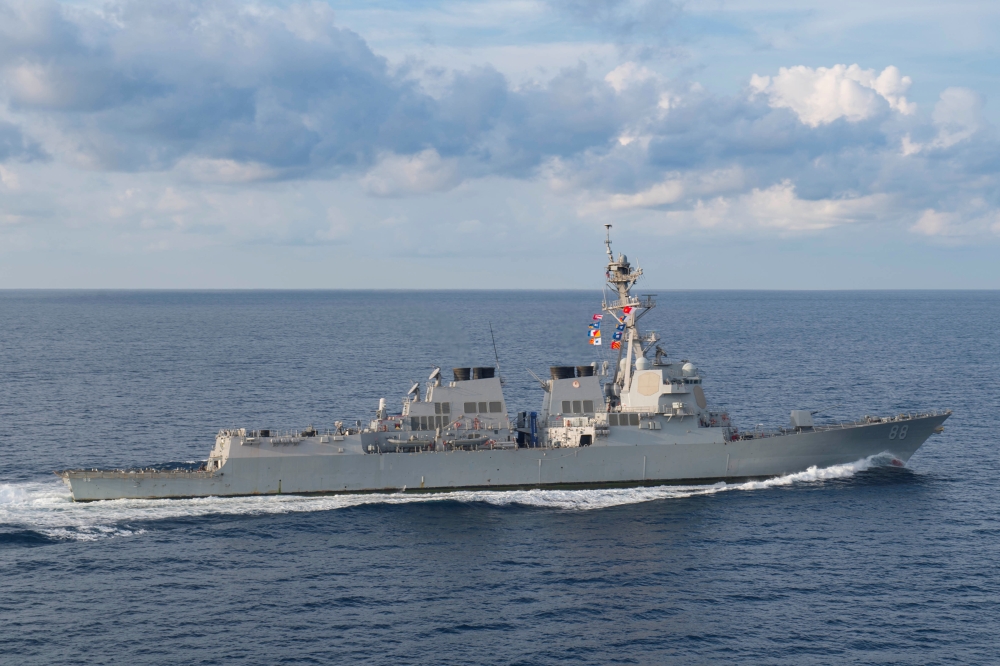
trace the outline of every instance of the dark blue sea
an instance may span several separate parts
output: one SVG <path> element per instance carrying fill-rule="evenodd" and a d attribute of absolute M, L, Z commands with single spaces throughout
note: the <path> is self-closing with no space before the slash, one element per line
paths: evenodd
<path fill-rule="evenodd" d="M 643 325 L 658 330 L 669 356 L 698 364 L 710 403 L 727 408 L 740 428 L 785 426 L 791 409 L 820 409 L 827 420 L 951 407 L 955 414 L 902 469 L 871 460 L 750 483 L 673 488 L 131 501 L 74 504 L 52 470 L 84 466 L 129 466 L 204 460 L 220 427 L 292 428 L 371 418 L 381 396 L 395 407 L 414 380 L 425 380 L 432 368 L 494 364 L 491 325 L 511 411 L 538 410 L 543 394 L 527 371 L 607 358 L 587 343 L 587 325 L 600 306 L 600 292 L 0 292 L 0 662 L 7 664 L 624 664 L 699 663 L 832 664 L 1000 664 L 1000 292 L 681 292 L 649 290 L 660 295 Z"/>

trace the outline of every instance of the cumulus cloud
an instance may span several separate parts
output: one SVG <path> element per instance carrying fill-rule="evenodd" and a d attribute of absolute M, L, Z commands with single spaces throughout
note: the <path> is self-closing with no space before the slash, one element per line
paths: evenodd
<path fill-rule="evenodd" d="M 932 115 L 934 123 L 953 136 L 959 136 L 966 138 L 979 129 L 983 122 L 982 115 L 983 102 L 980 96 L 975 92 L 965 88 L 952 87 L 943 91 Z"/>
<path fill-rule="evenodd" d="M 750 86 L 754 94 L 765 95 L 773 108 L 787 108 L 792 110 L 802 122 L 812 127 L 831 123 L 841 118 L 851 122 L 866 120 L 881 113 L 887 107 L 906 115 L 916 112 L 916 105 L 907 101 L 904 95 L 912 83 L 910 77 L 902 75 L 896 67 L 890 65 L 877 75 L 874 69 L 863 70 L 857 63 L 849 66 L 839 64 L 829 68 L 798 66 L 779 69 L 779 73 L 773 77 L 754 74 L 751 79 Z"/>
<path fill-rule="evenodd" d="M 620 93 L 630 86 L 658 78 L 654 72 L 643 66 L 639 65 L 631 61 L 629 61 L 617 67 L 607 74 L 604 79 L 616 92 Z"/>
<path fill-rule="evenodd" d="M 964 202 L 955 210 L 945 211 L 930 208 L 921 212 L 918 219 L 908 230 L 913 233 L 952 243 L 971 238 L 992 235 L 1000 235 L 1000 211 L 985 200 L 978 197 L 970 201 Z"/>
<path fill-rule="evenodd" d="M 787 180 L 765 188 L 752 188 L 749 192 L 728 196 L 695 199 L 688 205 L 666 210 L 646 220 L 651 231 L 674 231 L 685 228 L 753 232 L 764 230 L 782 233 L 814 232 L 845 225 L 874 221 L 885 215 L 891 207 L 893 197 L 883 194 L 810 200 L 801 198 L 792 182 Z"/>
<path fill-rule="evenodd" d="M 607 210 L 652 209 L 665 208 L 686 200 L 691 201 L 725 192 L 741 191 L 745 183 L 745 173 L 739 166 L 705 172 L 671 173 L 664 180 L 638 192 L 630 194 L 613 194 L 606 198 L 588 204 L 583 208 L 588 212 L 599 212 Z"/>
<path fill-rule="evenodd" d="M 358 34 L 335 25 L 333 13 L 323 5 L 294 5 L 282 9 L 247 6 L 231 1 L 122 0 L 99 13 L 54 4 L 0 0 L 0 69 L 3 73 L 2 91 L 12 112 L 46 120 L 60 131 L 64 149 L 90 168 L 127 171 L 172 168 L 183 160 L 202 165 L 206 177 L 239 180 L 254 172 L 261 178 L 292 178 L 366 171 L 387 154 L 414 156 L 432 150 L 443 158 L 462 156 L 470 173 L 504 173 L 524 175 L 550 155 L 570 155 L 613 137 L 618 121 L 613 90 L 580 67 L 562 72 L 550 81 L 513 90 L 503 76 L 489 67 L 455 72 L 441 95 L 432 97 L 415 81 L 373 52 Z M 252 165 L 237 174 L 232 164 Z"/>
<path fill-rule="evenodd" d="M 951 87 L 942 92 L 932 114 L 933 123 L 937 131 L 935 137 L 925 143 L 916 142 L 909 133 L 903 137 L 901 146 L 903 155 L 914 155 L 924 150 L 947 149 L 971 138 L 986 126 L 983 116 L 983 102 L 981 97 L 974 91 L 965 88 Z"/>
<path fill-rule="evenodd" d="M 416 194 L 449 189 L 459 182 L 456 159 L 443 160 L 435 150 L 428 149 L 414 155 L 385 155 L 375 167 L 366 174 L 362 180 L 362 184 L 366 191 L 376 196 L 398 196 L 410 194 Z"/>
<path fill-rule="evenodd" d="M 645 214 L 698 227 L 806 231 L 862 222 L 903 219 L 888 204 L 906 209 L 913 233 L 941 236 L 967 219 L 985 220 L 998 208 L 996 146 L 977 93 L 961 88 L 946 89 L 934 109 L 921 115 L 906 96 L 912 80 L 891 66 L 878 70 L 840 64 L 815 68 L 794 65 L 748 80 L 751 94 L 715 95 L 693 82 L 661 75 L 651 60 L 634 59 L 597 71 L 582 64 L 516 86 L 491 66 L 439 71 L 431 94 L 408 66 L 393 66 L 321 4 L 249 5 L 232 0 L 119 0 L 96 11 L 44 1 L 0 0 L 0 162 L 52 160 L 104 173 L 165 173 L 188 186 L 247 188 L 249 183 L 351 180 L 361 196 L 390 200 L 445 192 L 468 180 L 493 177 L 545 181 L 559 197 L 572 197 L 583 215 Z M 114 219 L 187 220 L 204 201 L 186 194 L 184 210 L 150 193 L 142 209 L 118 201 Z M 562 5 L 571 14 L 609 15 L 627 32 L 652 4 L 573 1 Z M 342 218 L 331 218 L 326 205 L 302 213 L 324 221 L 301 237 L 329 241 L 347 238 Z M 973 211 L 962 203 L 979 197 L 983 208 Z M 962 229 L 990 229 L 984 221 Z"/>
<path fill-rule="evenodd" d="M 712 211 L 713 205 L 707 206 L 708 216 L 702 219 L 723 223 L 732 219 L 762 226 L 791 231 L 816 231 L 842 225 L 877 219 L 887 208 L 891 198 L 884 194 L 873 194 L 855 197 L 834 199 L 806 200 L 798 197 L 793 184 L 788 180 L 764 190 L 755 188 L 748 194 L 739 196 L 739 209 L 743 212 L 731 217 L 718 215 L 719 210 Z M 731 203 L 723 202 L 721 206 L 723 210 L 733 207 Z"/>
<path fill-rule="evenodd" d="M 923 212 L 918 220 L 910 229 L 914 233 L 931 236 L 952 235 L 955 220 L 957 216 L 953 214 L 939 212 L 932 209 L 928 209 Z"/>
<path fill-rule="evenodd" d="M 20 189 L 20 180 L 16 173 L 0 165 L 0 183 L 9 191 L 16 191 Z"/>

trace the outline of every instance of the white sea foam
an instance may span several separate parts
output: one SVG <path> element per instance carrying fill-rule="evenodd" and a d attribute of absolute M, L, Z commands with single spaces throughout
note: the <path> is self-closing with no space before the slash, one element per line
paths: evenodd
<path fill-rule="evenodd" d="M 255 515 L 325 511 L 370 504 L 402 504 L 447 501 L 488 503 L 497 506 L 516 505 L 565 510 L 590 510 L 660 500 L 674 499 L 732 491 L 752 491 L 796 484 L 851 477 L 857 473 L 889 462 L 889 456 L 877 455 L 851 463 L 822 468 L 812 467 L 805 471 L 762 480 L 731 484 L 723 482 L 707 485 L 571 490 L 470 491 L 410 494 L 367 494 L 308 497 L 291 495 L 242 497 L 216 497 L 179 500 L 115 500 L 86 503 L 73 503 L 67 488 L 59 481 L 0 484 L 0 526 L 34 530 L 52 538 L 72 540 L 94 540 L 99 538 L 143 534 L 145 530 L 132 527 L 137 523 L 176 518 L 187 518 L 214 515 Z"/>

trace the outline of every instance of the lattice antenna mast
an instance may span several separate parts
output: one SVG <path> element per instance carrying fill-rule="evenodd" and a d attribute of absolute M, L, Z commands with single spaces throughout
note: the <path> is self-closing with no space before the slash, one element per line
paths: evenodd
<path fill-rule="evenodd" d="M 610 232 L 612 224 L 605 224 L 606 232 L 605 242 L 608 259 L 606 270 L 607 285 L 617 294 L 618 298 L 610 302 L 605 298 L 602 304 L 602 309 L 624 323 L 626 327 L 622 339 L 623 343 L 618 351 L 618 366 L 623 354 L 631 350 L 630 358 L 644 356 L 646 352 L 659 338 L 654 331 L 644 336 L 637 327 L 637 321 L 656 305 L 652 295 L 646 295 L 641 299 L 631 296 L 631 289 L 644 273 L 640 267 L 633 268 L 624 254 L 619 254 L 616 260 L 611 249 Z M 617 376 L 616 381 L 624 381 L 624 376 Z M 629 308 L 628 314 L 624 311 Z"/>

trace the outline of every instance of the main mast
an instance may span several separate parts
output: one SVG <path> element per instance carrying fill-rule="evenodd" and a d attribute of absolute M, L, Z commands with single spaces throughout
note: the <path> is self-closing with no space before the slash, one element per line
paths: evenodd
<path fill-rule="evenodd" d="M 646 295 L 641 299 L 631 295 L 631 288 L 637 283 L 643 272 L 640 267 L 633 268 L 624 254 L 619 254 L 616 260 L 611 248 L 610 234 L 611 224 L 605 224 L 606 232 L 606 251 L 608 258 L 606 273 L 607 284 L 618 297 L 609 302 L 606 295 L 602 303 L 602 309 L 613 316 L 619 323 L 625 326 L 622 337 L 623 343 L 619 349 L 614 382 L 622 390 L 627 389 L 631 378 L 633 360 L 645 359 L 645 354 L 660 337 L 654 332 L 643 335 L 637 326 L 638 320 L 655 306 L 655 301 L 652 295 Z M 621 361 L 624 353 L 626 362 L 623 366 Z"/>

